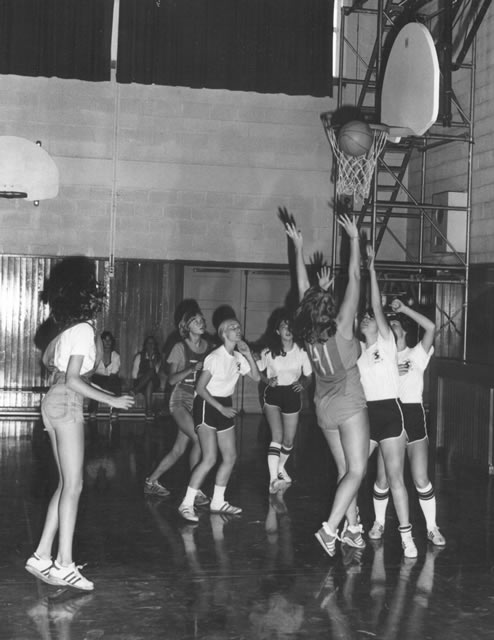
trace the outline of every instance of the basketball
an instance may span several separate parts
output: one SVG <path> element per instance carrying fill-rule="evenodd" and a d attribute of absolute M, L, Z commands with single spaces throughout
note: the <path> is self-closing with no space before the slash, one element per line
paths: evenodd
<path fill-rule="evenodd" d="M 373 140 L 373 134 L 372 130 L 366 122 L 355 120 L 349 122 L 342 126 L 338 138 L 339 148 L 346 154 L 355 157 L 361 156 L 367 153 L 371 147 Z"/>

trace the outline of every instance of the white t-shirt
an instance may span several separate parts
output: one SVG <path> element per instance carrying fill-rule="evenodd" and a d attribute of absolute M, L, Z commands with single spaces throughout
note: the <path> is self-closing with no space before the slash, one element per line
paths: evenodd
<path fill-rule="evenodd" d="M 213 396 L 222 397 L 228 397 L 232 395 L 240 375 L 244 375 L 250 372 L 250 365 L 246 358 L 236 350 L 230 355 L 224 346 L 224 344 L 210 353 L 204 360 L 203 370 L 209 371 L 212 376 L 205 389 Z"/>
<path fill-rule="evenodd" d="M 119 354 L 115 351 L 112 351 L 110 363 L 106 367 L 102 359 L 99 363 L 95 371 L 96 374 L 104 376 L 116 375 L 119 372 L 121 363 Z"/>
<path fill-rule="evenodd" d="M 63 331 L 56 339 L 53 360 L 53 364 L 60 372 L 67 372 L 68 363 L 71 356 L 84 356 L 80 372 L 81 375 L 93 370 L 96 356 L 95 332 L 92 326 L 88 322 L 83 322 Z"/>
<path fill-rule="evenodd" d="M 372 401 L 398 398 L 399 388 L 399 375 L 397 363 L 397 348 L 393 332 L 390 330 L 387 338 L 383 338 L 380 333 L 376 342 L 367 349 L 365 343 L 361 343 L 362 351 L 357 363 L 365 396 L 367 401 Z"/>
<path fill-rule="evenodd" d="M 266 375 L 268 378 L 277 377 L 278 386 L 287 386 L 291 385 L 299 379 L 302 373 L 308 377 L 312 372 L 312 367 L 307 353 L 296 344 L 294 344 L 291 350 L 284 355 L 273 357 L 269 349 L 262 350 L 261 357 L 257 364 L 260 371 L 266 370 Z"/>
<path fill-rule="evenodd" d="M 399 376 L 399 397 L 402 402 L 407 403 L 421 403 L 422 401 L 424 382 L 423 378 L 425 369 L 427 368 L 430 359 L 434 352 L 434 348 L 432 345 L 427 354 L 424 349 L 420 341 L 417 345 L 412 348 L 407 347 L 403 350 L 398 352 L 398 364 L 403 364 L 408 363 L 408 369 L 406 373 Z"/>

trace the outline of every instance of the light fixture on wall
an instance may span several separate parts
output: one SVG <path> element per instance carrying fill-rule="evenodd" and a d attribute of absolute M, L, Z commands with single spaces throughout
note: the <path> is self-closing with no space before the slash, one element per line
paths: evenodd
<path fill-rule="evenodd" d="M 35 143 L 24 138 L 12 136 L 0 136 L 0 198 L 25 199 L 32 202 L 37 206 L 41 200 L 57 197 L 59 188 L 59 174 L 57 166 L 51 157 L 42 147 L 40 140 Z"/>

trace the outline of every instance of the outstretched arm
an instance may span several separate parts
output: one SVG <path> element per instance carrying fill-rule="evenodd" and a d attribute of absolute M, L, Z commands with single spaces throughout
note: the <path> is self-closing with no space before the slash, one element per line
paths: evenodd
<path fill-rule="evenodd" d="M 427 354 L 433 345 L 436 327 L 435 323 L 424 315 L 412 309 L 403 303 L 398 299 L 394 299 L 391 304 L 393 311 L 397 313 L 401 313 L 409 317 L 425 330 L 421 341 L 422 347 Z"/>
<path fill-rule="evenodd" d="M 344 337 L 348 339 L 352 337 L 355 317 L 358 307 L 360 296 L 360 283 L 361 279 L 360 270 L 360 242 L 359 233 L 354 219 L 347 215 L 341 215 L 338 219 L 338 223 L 343 227 L 350 239 L 350 255 L 348 273 L 348 281 L 343 300 L 338 313 L 337 322 L 339 331 Z"/>
<path fill-rule="evenodd" d="M 296 267 L 297 281 L 299 296 L 300 301 L 309 287 L 309 280 L 304 258 L 303 249 L 303 238 L 302 233 L 298 230 L 293 222 L 285 222 L 285 229 L 286 233 L 293 243 L 295 251 L 296 261 Z"/>
<path fill-rule="evenodd" d="M 375 258 L 374 250 L 370 244 L 367 244 L 368 267 L 371 289 L 371 305 L 377 325 L 379 333 L 386 339 L 389 335 L 391 330 L 384 313 L 381 300 L 381 296 L 374 264 Z"/>

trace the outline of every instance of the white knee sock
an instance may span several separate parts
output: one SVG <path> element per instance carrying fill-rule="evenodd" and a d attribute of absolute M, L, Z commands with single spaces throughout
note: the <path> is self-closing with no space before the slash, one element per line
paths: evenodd
<path fill-rule="evenodd" d="M 288 459 L 291 453 L 292 453 L 293 447 L 289 448 L 283 446 L 280 452 L 280 456 L 278 468 L 278 472 L 284 469 L 286 462 Z"/>
<path fill-rule="evenodd" d="M 389 500 L 389 488 L 385 489 L 381 489 L 374 483 L 373 492 L 373 502 L 375 514 L 375 520 L 384 526 L 385 522 L 386 515 L 386 511 Z"/>
<path fill-rule="evenodd" d="M 436 500 L 432 484 L 430 483 L 422 489 L 416 488 L 419 500 L 419 503 L 425 518 L 428 531 L 436 527 Z"/>
<path fill-rule="evenodd" d="M 269 446 L 267 459 L 270 478 L 270 482 L 278 478 L 278 468 L 280 461 L 281 444 L 275 442 L 271 442 Z"/>

